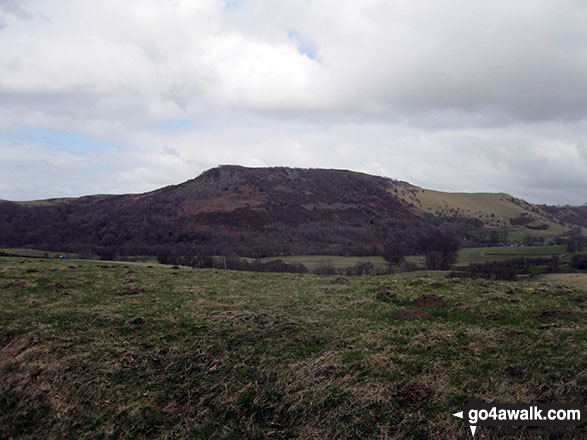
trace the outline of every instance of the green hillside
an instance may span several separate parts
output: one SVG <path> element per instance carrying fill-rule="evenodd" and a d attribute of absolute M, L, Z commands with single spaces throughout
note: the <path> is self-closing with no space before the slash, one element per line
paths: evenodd
<path fill-rule="evenodd" d="M 403 200 L 428 213 L 441 217 L 464 217 L 477 219 L 483 222 L 486 228 L 507 231 L 509 240 L 519 240 L 526 236 L 556 236 L 568 231 L 569 227 L 554 216 L 544 211 L 540 206 L 534 205 L 505 193 L 450 193 L 420 188 L 404 182 L 393 182 L 389 190 Z"/>

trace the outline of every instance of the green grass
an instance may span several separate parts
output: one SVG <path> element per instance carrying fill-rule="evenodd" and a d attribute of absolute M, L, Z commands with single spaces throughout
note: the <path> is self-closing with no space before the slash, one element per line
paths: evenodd
<path fill-rule="evenodd" d="M 350 267 L 358 263 L 371 262 L 375 267 L 386 268 L 389 264 L 382 256 L 371 256 L 363 257 L 351 256 L 347 257 L 343 256 L 325 255 L 296 255 L 294 256 L 290 256 L 270 257 L 261 259 L 261 261 L 265 262 L 279 259 L 290 264 L 303 264 L 310 270 L 324 265 L 328 265 L 338 269 Z"/>
<path fill-rule="evenodd" d="M 468 248 L 460 249 L 458 257 L 458 264 L 461 265 L 476 263 L 482 263 L 492 261 L 502 261 L 515 258 L 532 258 L 543 257 L 560 256 L 566 253 L 566 244 L 559 246 L 537 246 L 515 247 L 504 246 L 490 247 Z"/>
<path fill-rule="evenodd" d="M 585 303 L 576 300 L 587 293 L 587 274 L 559 275 L 515 283 L 445 279 L 437 272 L 378 277 L 345 277 L 180 269 L 142 264 L 1 257 L 0 270 L 0 438 L 151 439 L 455 439 L 470 438 L 465 426 L 450 414 L 463 409 L 472 389 L 480 399 L 503 402 L 584 402 L 587 392 Z M 484 439 L 557 438 L 586 438 L 587 425 L 559 432 L 481 427 L 477 435 Z M 445 299 L 445 305 L 419 308 L 410 303 L 422 294 L 435 294 Z M 422 320 L 400 319 L 397 314 L 417 307 L 430 315 Z M 546 309 L 560 312 L 552 318 L 537 317 Z M 395 293 L 381 300 L 375 297 L 381 290 Z"/>
<path fill-rule="evenodd" d="M 432 214 L 451 217 L 455 215 L 478 219 L 484 222 L 488 229 L 504 230 L 508 231 L 508 240 L 520 240 L 528 236 L 540 236 L 551 237 L 564 233 L 568 228 L 562 225 L 548 214 L 523 201 L 512 202 L 510 194 L 502 193 L 452 193 L 419 188 L 405 183 L 399 183 L 397 196 Z M 526 213 L 536 219 L 535 223 L 546 223 L 549 227 L 545 230 L 538 230 L 510 225 L 510 219 L 518 217 Z"/>
<path fill-rule="evenodd" d="M 502 261 L 515 258 L 528 257 L 528 258 L 545 257 L 549 257 L 555 255 L 560 256 L 566 253 L 566 245 L 561 246 L 537 246 L 515 247 L 504 246 L 469 248 L 460 249 L 457 265 L 465 265 L 473 263 L 482 263 L 492 261 Z M 383 257 L 379 256 L 359 257 L 350 256 L 350 257 L 326 255 L 297 255 L 295 256 L 287 256 L 263 258 L 263 262 L 280 259 L 287 263 L 293 264 L 302 263 L 311 270 L 317 267 L 325 265 L 329 265 L 337 269 L 350 267 L 359 262 L 371 262 L 377 268 L 386 269 L 389 263 L 385 261 Z M 406 261 L 412 264 L 424 265 L 425 261 L 423 256 L 415 255 L 406 257 Z"/>
<path fill-rule="evenodd" d="M 78 254 L 73 253 L 59 252 L 38 250 L 34 249 L 20 248 L 0 248 L 0 252 L 4 252 L 10 254 L 28 257 L 46 257 L 53 258 L 58 257 L 61 255 L 65 255 L 69 258 L 77 258 Z"/>

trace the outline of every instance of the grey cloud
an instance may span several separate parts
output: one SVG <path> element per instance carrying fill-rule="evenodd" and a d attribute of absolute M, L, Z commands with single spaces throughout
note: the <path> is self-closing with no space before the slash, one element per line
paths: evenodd
<path fill-rule="evenodd" d="M 29 147 L 0 145 L 0 198 L 53 196 L 101 192 L 142 191 L 194 177 L 205 168 L 220 163 L 350 168 L 401 178 L 426 187 L 450 190 L 503 191 L 552 203 L 584 203 L 587 169 L 587 51 L 587 4 L 583 1 L 497 0 L 489 2 L 423 0 L 362 2 L 315 0 L 311 2 L 249 0 L 227 10 L 222 1 L 180 2 L 141 1 L 138 8 L 133 2 L 41 0 L 23 2 L 0 0 L 0 15 L 11 24 L 0 31 L 0 131 L 9 131 L 24 125 L 103 137 L 121 148 L 111 156 L 83 154 L 75 156 L 45 155 L 42 163 L 27 154 Z M 190 119 L 195 123 L 178 131 L 160 132 L 156 128 L 169 121 Z M 299 53 L 302 42 L 310 42 L 319 62 Z"/>
<path fill-rule="evenodd" d="M 587 167 L 587 142 L 585 141 L 580 141 L 582 142 L 578 142 L 576 147 L 577 149 L 578 154 L 585 164 Z"/>
<path fill-rule="evenodd" d="M 28 9 L 27 1 L 23 0 L 0 0 L 0 21 L 3 15 L 13 15 L 21 19 L 29 19 L 33 17 L 33 15 Z"/>

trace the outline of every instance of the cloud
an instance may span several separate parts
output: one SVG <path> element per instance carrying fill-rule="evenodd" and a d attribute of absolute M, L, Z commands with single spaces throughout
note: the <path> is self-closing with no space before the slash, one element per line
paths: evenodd
<path fill-rule="evenodd" d="M 3 23 L 6 18 L 10 15 L 17 17 L 21 19 L 28 19 L 32 18 L 32 14 L 28 11 L 27 2 L 24 0 L 3 0 L 0 3 L 0 23 Z"/>
<path fill-rule="evenodd" d="M 587 169 L 585 142 L 587 135 L 587 54 L 585 50 L 587 5 L 581 0 L 535 0 L 479 2 L 426 0 L 361 2 L 324 0 L 303 1 L 137 0 L 128 1 L 34 0 L 0 2 L 0 134 L 0 189 L 0 198 L 43 197 L 92 193 L 145 191 L 193 177 L 217 163 L 347 168 L 388 175 L 428 187 L 447 190 L 504 191 L 539 202 L 584 204 Z M 20 127 L 28 127 L 44 136 L 14 136 Z M 94 141 L 111 147 L 104 150 L 91 147 Z"/>

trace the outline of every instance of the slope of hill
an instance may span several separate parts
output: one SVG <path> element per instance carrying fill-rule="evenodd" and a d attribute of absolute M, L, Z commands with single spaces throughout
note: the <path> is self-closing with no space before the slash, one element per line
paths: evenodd
<path fill-rule="evenodd" d="M 514 197 L 506 193 L 450 193 L 420 188 L 401 181 L 394 190 L 395 194 L 403 200 L 413 204 L 424 211 L 442 218 L 466 217 L 481 220 L 486 228 L 500 229 L 513 233 L 517 236 L 553 236 L 565 233 L 571 225 L 586 226 L 581 223 L 585 215 L 582 207 L 551 207 L 543 205 L 535 205 Z"/>
<path fill-rule="evenodd" d="M 463 238 L 474 239 L 474 230 L 482 228 L 508 228 L 522 234 L 538 234 L 552 236 L 565 232 L 576 216 L 579 225 L 586 216 L 581 211 L 533 205 L 505 194 L 453 194 L 427 190 L 392 179 L 344 170 L 277 168 L 248 168 L 237 166 L 222 166 L 208 170 L 194 179 L 147 193 L 111 196 L 102 195 L 28 202 L 0 202 L 0 247 L 30 247 L 53 250 L 109 254 L 153 254 L 166 249 L 176 252 L 262 256 L 298 253 L 352 255 L 379 255 L 389 237 L 411 243 L 441 224 Z"/>

